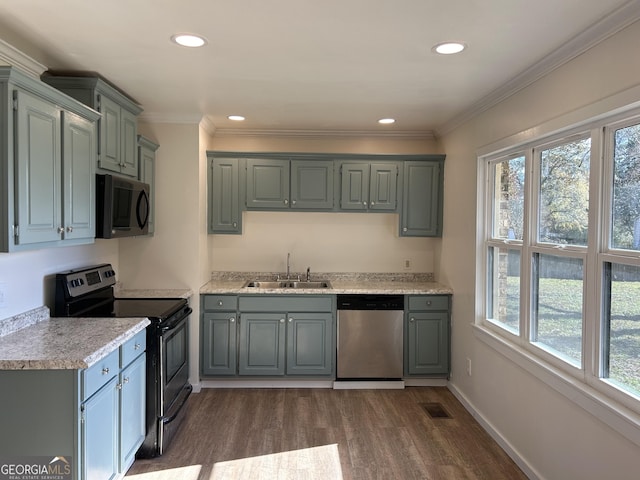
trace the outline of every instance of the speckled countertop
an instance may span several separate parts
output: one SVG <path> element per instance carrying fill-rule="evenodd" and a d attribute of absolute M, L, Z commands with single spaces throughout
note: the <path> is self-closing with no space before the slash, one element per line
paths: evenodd
<path fill-rule="evenodd" d="M 124 289 L 121 284 L 117 283 L 114 290 L 114 296 L 117 298 L 180 298 L 189 299 L 193 294 L 192 290 L 188 289 Z"/>
<path fill-rule="evenodd" d="M 445 285 L 435 282 L 432 274 L 381 274 L 319 273 L 311 275 L 311 280 L 330 280 L 332 288 L 328 289 L 314 288 L 310 289 L 298 288 L 280 288 L 272 289 L 249 287 L 243 287 L 248 280 L 276 280 L 277 273 L 233 272 L 213 272 L 211 280 L 201 287 L 199 294 L 409 294 L 413 295 L 430 294 L 453 294 L 452 289 Z M 291 274 L 291 278 L 297 278 L 298 274 Z M 305 274 L 300 274 L 301 278 L 305 278 Z"/>
<path fill-rule="evenodd" d="M 4 332 L 0 338 L 0 370 L 49 369 L 82 369 L 90 367 L 146 327 L 150 322 L 145 318 L 49 318 L 49 312 L 45 306 L 21 315 L 0 321 L 0 331 Z"/>

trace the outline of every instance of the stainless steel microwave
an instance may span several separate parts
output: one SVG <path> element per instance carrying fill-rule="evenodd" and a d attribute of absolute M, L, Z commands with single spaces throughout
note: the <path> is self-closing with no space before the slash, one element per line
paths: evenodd
<path fill-rule="evenodd" d="M 147 235 L 150 208 L 149 197 L 149 185 L 132 179 L 106 174 L 96 174 L 96 238 L 116 238 L 143 235 Z"/>

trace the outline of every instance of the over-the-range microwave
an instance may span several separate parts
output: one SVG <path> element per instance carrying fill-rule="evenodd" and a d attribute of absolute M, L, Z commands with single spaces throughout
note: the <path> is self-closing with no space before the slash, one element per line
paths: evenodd
<path fill-rule="evenodd" d="M 96 238 L 116 238 L 143 235 L 147 235 L 150 208 L 149 197 L 149 185 L 132 179 L 105 174 L 96 174 Z"/>

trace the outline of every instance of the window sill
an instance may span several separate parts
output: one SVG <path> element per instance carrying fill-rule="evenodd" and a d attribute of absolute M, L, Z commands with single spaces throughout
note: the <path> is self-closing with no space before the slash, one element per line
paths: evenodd
<path fill-rule="evenodd" d="M 474 324 L 474 335 L 481 341 L 553 389 L 603 422 L 635 444 L 640 447 L 640 414 L 626 407 L 617 401 L 592 387 L 541 360 L 519 346 L 498 335 L 485 326 Z"/>

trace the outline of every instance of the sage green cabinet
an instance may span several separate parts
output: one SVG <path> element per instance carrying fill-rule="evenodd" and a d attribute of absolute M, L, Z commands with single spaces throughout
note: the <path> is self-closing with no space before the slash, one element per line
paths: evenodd
<path fill-rule="evenodd" d="M 138 162 L 139 172 L 138 176 L 141 182 L 149 184 L 149 207 L 148 234 L 151 235 L 155 232 L 155 172 L 156 152 L 159 147 L 159 145 L 144 136 L 138 135 Z"/>
<path fill-rule="evenodd" d="M 285 331 L 286 313 L 243 313 L 241 317 L 239 340 L 239 375 L 259 375 L 280 376 L 285 374 Z"/>
<path fill-rule="evenodd" d="M 235 311 L 233 312 L 222 312 L 218 313 L 208 312 L 204 312 L 201 328 L 201 374 L 206 376 L 209 375 L 236 375 L 237 371 L 237 324 L 236 319 L 237 315 Z"/>
<path fill-rule="evenodd" d="M 404 165 L 403 200 L 400 234 L 402 236 L 440 236 L 442 232 L 442 223 L 443 207 L 442 203 L 443 169 L 442 162 L 435 161 L 431 162 L 407 161 Z"/>
<path fill-rule="evenodd" d="M 320 160 L 292 160 L 290 168 L 291 192 L 291 209 L 310 210 L 329 210 L 333 209 L 334 203 L 334 165 L 332 161 Z"/>
<path fill-rule="evenodd" d="M 240 203 L 241 196 L 240 169 L 240 159 L 234 158 L 210 158 L 208 181 L 209 216 L 208 227 L 208 233 L 240 234 L 242 230 L 242 215 Z"/>
<path fill-rule="evenodd" d="M 405 374 L 409 376 L 448 376 L 450 369 L 450 295 L 427 295 L 425 296 L 408 296 L 407 301 L 408 309 L 405 313 Z"/>
<path fill-rule="evenodd" d="M 333 335 L 332 327 L 333 323 L 333 314 L 328 312 L 316 312 L 312 313 L 290 313 L 287 317 L 287 338 L 286 375 L 330 375 L 332 371 Z"/>
<path fill-rule="evenodd" d="M 133 100 L 114 87 L 99 76 L 59 76 L 46 74 L 41 77 L 43 81 L 103 114 L 98 123 L 99 139 L 97 150 L 98 169 L 107 173 L 112 172 L 131 177 L 138 178 L 137 128 L 137 116 L 143 111 Z"/>
<path fill-rule="evenodd" d="M 96 122 L 99 116 L 91 110 L 43 83 L 25 76 L 9 67 L 0 67 L 0 93 L 5 102 L 0 103 L 10 108 L 0 107 L 2 118 L 0 130 L 8 140 L 0 149 L 0 180 L 2 187 L 0 197 L 0 251 L 12 251 L 53 246 L 93 243 L 95 235 L 95 165 L 97 137 Z"/>
<path fill-rule="evenodd" d="M 275 210 L 288 209 L 290 200 L 289 195 L 289 160 L 265 159 L 256 159 L 252 158 L 246 160 L 246 207 L 249 209 L 262 209 Z"/>
<path fill-rule="evenodd" d="M 369 162 L 365 163 L 345 163 L 340 166 L 340 210 L 368 211 L 396 211 L 397 207 L 398 175 L 398 164 Z"/>

